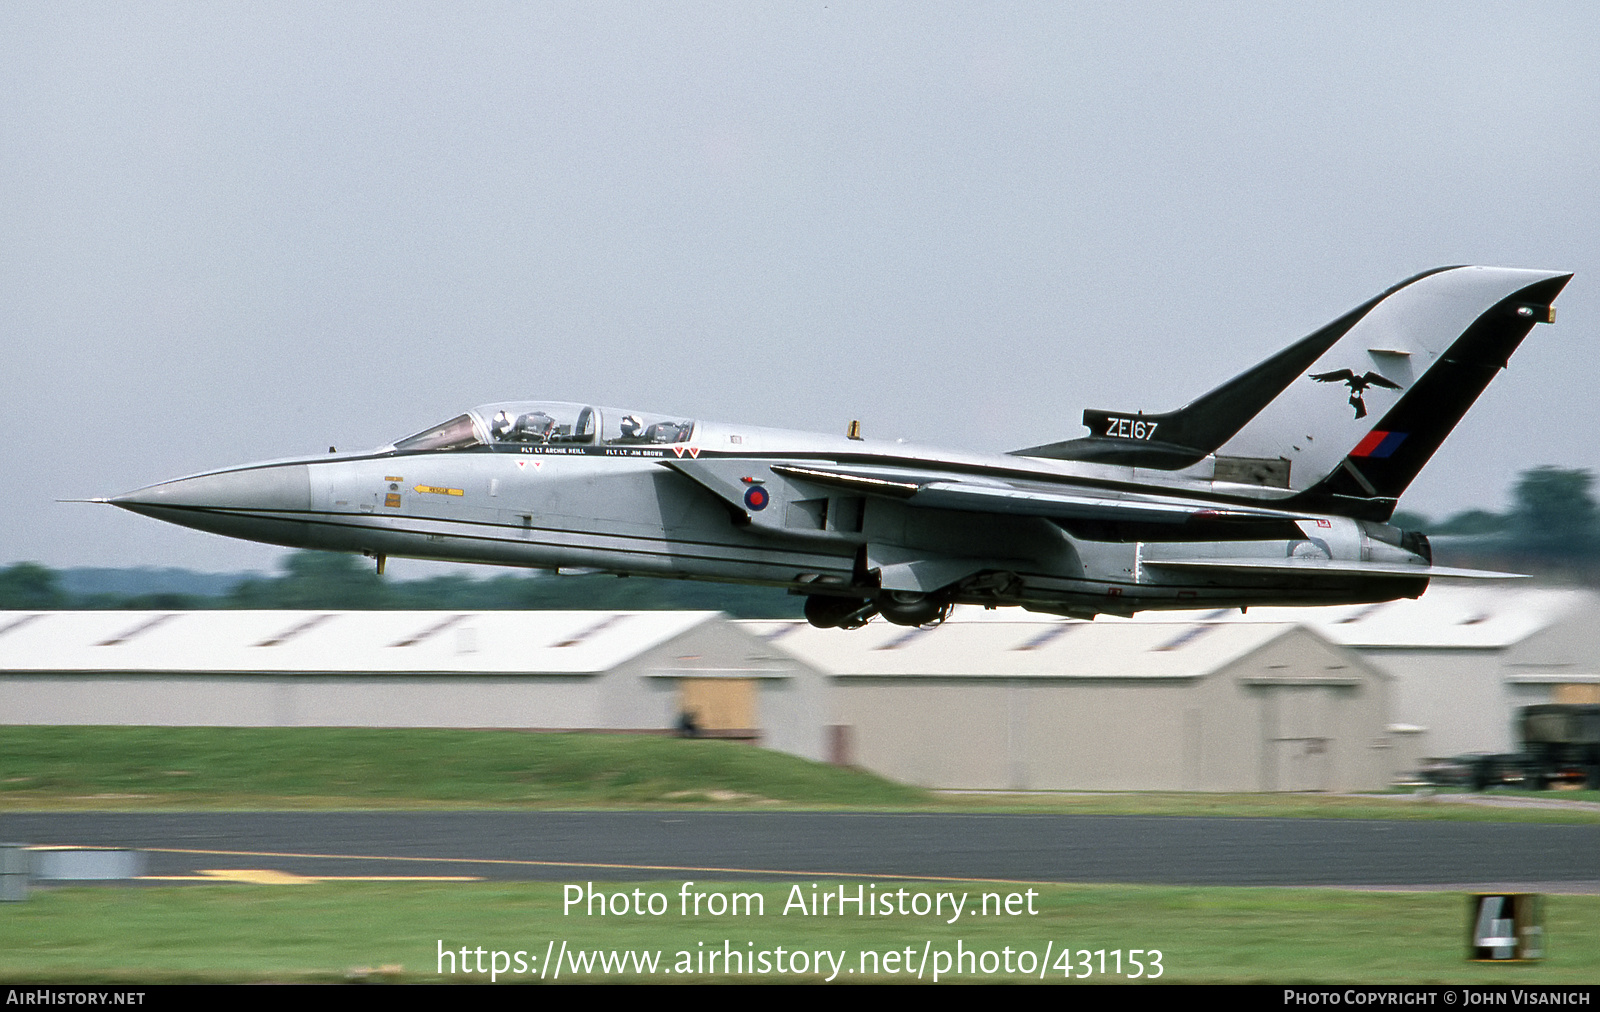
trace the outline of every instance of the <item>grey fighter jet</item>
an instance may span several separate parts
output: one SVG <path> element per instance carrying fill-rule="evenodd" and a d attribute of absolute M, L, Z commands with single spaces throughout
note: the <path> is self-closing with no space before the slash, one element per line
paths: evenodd
<path fill-rule="evenodd" d="M 1398 498 L 1534 325 L 1554 320 L 1553 301 L 1572 275 L 1546 271 L 1450 266 L 1402 282 L 1175 412 L 1085 411 L 1086 436 L 991 456 L 755 427 L 587 404 L 530 401 L 487 404 L 375 450 L 229 467 L 155 485 L 109 499 L 119 507 L 200 530 L 295 547 L 395 556 L 782 586 L 806 597 L 805 615 L 817 626 L 855 628 L 877 615 L 904 626 L 938 623 L 956 603 L 1004 605 L 1079 617 L 1157 609 L 1373 602 L 1420 595 L 1432 576 L 1473 574 L 1433 567 L 1427 539 L 1388 524 Z"/>

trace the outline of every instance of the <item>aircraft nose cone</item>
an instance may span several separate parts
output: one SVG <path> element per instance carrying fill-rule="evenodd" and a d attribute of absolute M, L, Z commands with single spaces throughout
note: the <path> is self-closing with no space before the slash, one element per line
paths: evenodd
<path fill-rule="evenodd" d="M 241 537 L 260 537 L 263 533 L 255 529 L 267 518 L 283 514 L 304 514 L 311 506 L 309 467 L 304 464 L 286 464 L 247 468 L 195 476 L 153 485 L 108 499 L 111 504 L 144 515 L 185 526 Z M 275 526 L 282 526 L 281 518 L 268 521 Z"/>
<path fill-rule="evenodd" d="M 310 508 L 311 498 L 308 466 L 303 463 L 252 468 L 202 475 L 157 484 L 110 498 L 112 504 L 139 511 L 141 507 L 183 509 L 188 508 L 257 511 L 303 511 Z"/>

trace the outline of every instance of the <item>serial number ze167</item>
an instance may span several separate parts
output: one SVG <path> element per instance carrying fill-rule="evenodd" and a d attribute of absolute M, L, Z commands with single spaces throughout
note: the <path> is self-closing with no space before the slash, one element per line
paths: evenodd
<path fill-rule="evenodd" d="M 1109 416 L 1107 420 L 1104 435 L 1108 437 L 1141 440 L 1150 440 L 1154 437 L 1158 423 L 1133 417 Z"/>

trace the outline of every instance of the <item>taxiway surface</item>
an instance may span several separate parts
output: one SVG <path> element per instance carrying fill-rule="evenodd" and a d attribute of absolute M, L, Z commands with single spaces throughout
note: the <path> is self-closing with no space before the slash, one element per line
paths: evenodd
<path fill-rule="evenodd" d="M 184 875 L 200 869 L 271 868 L 299 875 L 471 875 L 494 879 L 629 880 L 669 878 L 848 877 L 1262 886 L 1509 887 L 1600 892 L 1600 826 L 1479 822 L 1003 814 L 895 814 L 672 812 L 272 812 L 268 813 L 25 813 L 0 816 L 0 839 L 33 844 L 125 847 L 147 850 L 151 875 Z"/>

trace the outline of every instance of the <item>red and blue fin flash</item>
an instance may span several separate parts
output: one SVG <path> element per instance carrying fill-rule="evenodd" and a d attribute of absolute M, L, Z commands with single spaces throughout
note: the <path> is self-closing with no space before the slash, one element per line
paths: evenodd
<path fill-rule="evenodd" d="M 1352 457 L 1381 459 L 1389 457 L 1407 437 L 1409 433 L 1397 432 L 1387 432 L 1375 429 L 1368 433 L 1348 455 Z"/>

